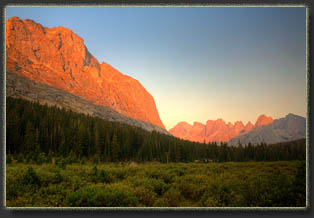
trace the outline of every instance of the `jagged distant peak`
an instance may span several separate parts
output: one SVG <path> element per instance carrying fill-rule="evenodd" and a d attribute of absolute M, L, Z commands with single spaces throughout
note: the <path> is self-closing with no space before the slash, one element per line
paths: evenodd
<path fill-rule="evenodd" d="M 267 116 L 264 114 L 260 115 L 257 119 L 257 120 L 255 124 L 256 127 L 267 125 L 273 122 L 274 121 L 272 117 L 268 116 Z"/>
<path fill-rule="evenodd" d="M 185 125 L 180 122 L 175 126 L 168 131 L 175 136 L 181 138 L 193 141 L 204 142 L 204 139 L 206 142 L 219 141 L 223 141 L 227 142 L 232 138 L 240 135 L 245 134 L 257 127 L 261 127 L 262 126 L 267 125 L 273 122 L 272 118 L 263 114 L 258 117 L 257 122 L 257 126 L 253 124 L 249 121 L 245 126 L 242 121 L 236 121 L 233 123 L 224 121 L 221 117 L 215 120 L 207 120 L 205 125 L 198 122 L 194 122 L 193 125 Z"/>

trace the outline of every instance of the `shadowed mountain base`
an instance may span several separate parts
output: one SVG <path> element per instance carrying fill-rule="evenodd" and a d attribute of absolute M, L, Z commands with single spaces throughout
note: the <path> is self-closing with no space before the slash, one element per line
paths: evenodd
<path fill-rule="evenodd" d="M 82 113 L 87 115 L 96 116 L 110 121 L 114 121 L 124 123 L 130 125 L 136 126 L 144 129 L 148 131 L 156 131 L 165 134 L 169 134 L 167 131 L 157 126 L 150 123 L 136 120 L 123 115 L 107 107 L 94 104 L 91 102 L 57 88 L 52 87 L 44 84 L 38 83 L 16 74 L 11 72 L 7 72 L 6 77 L 6 97 L 20 97 L 27 100 L 39 102 L 41 104 L 47 104 L 49 107 L 54 105 L 61 108 L 69 109 L 75 112 Z"/>

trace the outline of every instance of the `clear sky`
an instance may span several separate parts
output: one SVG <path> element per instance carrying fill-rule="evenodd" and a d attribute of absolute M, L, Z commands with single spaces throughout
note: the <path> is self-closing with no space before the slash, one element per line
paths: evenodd
<path fill-rule="evenodd" d="M 83 38 L 88 49 L 100 62 L 105 61 L 123 73 L 129 75 L 138 80 L 154 97 L 160 117 L 167 129 L 171 128 L 182 120 L 192 124 L 195 120 L 204 124 L 208 120 L 214 120 L 221 118 L 228 122 L 234 122 L 238 120 L 255 123 L 257 116 L 265 114 L 274 118 L 280 118 L 290 113 L 305 116 L 307 111 L 306 100 L 306 9 L 302 7 L 196 7 L 7 7 L 6 12 L 7 18 L 17 16 L 23 19 L 31 19 L 48 27 L 63 26 L 71 29 L 77 34 Z"/>

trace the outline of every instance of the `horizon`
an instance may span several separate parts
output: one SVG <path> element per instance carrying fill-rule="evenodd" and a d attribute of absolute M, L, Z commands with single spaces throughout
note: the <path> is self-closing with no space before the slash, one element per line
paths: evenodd
<path fill-rule="evenodd" d="M 277 119 L 285 116 L 290 113 L 306 117 L 307 110 L 306 103 L 305 28 L 305 7 L 233 8 L 192 7 L 188 8 L 174 7 L 166 8 L 152 7 L 148 8 L 128 7 L 91 7 L 87 8 L 75 7 L 6 7 L 6 19 L 17 15 L 20 19 L 31 19 L 45 27 L 63 26 L 70 29 L 84 40 L 85 45 L 91 53 L 100 63 L 104 61 L 123 73 L 137 79 L 154 98 L 159 115 L 167 130 L 171 129 L 178 123 L 183 121 L 193 125 L 194 122 L 204 123 L 208 120 L 223 119 L 226 123 L 231 122 L 241 121 L 245 124 L 250 121 L 253 125 L 261 114 Z M 99 25 L 106 25 L 105 31 L 101 28 L 90 28 L 95 22 Z M 82 12 L 90 15 L 82 20 Z M 54 17 L 57 12 L 65 16 Z"/>

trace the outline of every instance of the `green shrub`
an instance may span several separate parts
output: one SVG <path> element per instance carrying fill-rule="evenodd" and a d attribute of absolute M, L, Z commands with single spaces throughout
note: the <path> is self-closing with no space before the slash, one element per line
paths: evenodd
<path fill-rule="evenodd" d="M 63 181 L 63 177 L 60 172 L 60 170 L 56 170 L 56 171 L 54 175 L 53 180 L 50 182 L 55 183 L 61 183 Z"/>
<path fill-rule="evenodd" d="M 161 177 L 161 178 L 166 184 L 170 184 L 173 183 L 174 179 L 175 181 L 176 175 L 174 172 L 162 172 Z"/>
<path fill-rule="evenodd" d="M 200 199 L 206 188 L 203 186 L 199 184 L 193 184 L 193 183 L 182 180 L 177 184 L 176 185 L 178 189 L 185 198 L 190 199 L 196 200 L 196 201 Z"/>
<path fill-rule="evenodd" d="M 118 183 L 114 184 L 111 184 L 107 186 L 101 194 L 97 198 L 100 203 L 100 206 L 119 207 L 124 207 L 137 206 L 138 204 L 138 199 L 133 195 L 132 194 L 130 190 L 130 187 L 124 186 Z"/>
<path fill-rule="evenodd" d="M 62 182 L 63 181 L 63 177 L 60 172 L 60 168 L 59 167 L 55 167 L 51 169 L 49 169 L 42 167 L 44 168 L 39 168 L 37 171 L 38 176 L 41 183 L 41 187 L 47 187 L 53 184 L 58 184 Z"/>
<path fill-rule="evenodd" d="M 139 201 L 140 205 L 138 206 L 146 206 L 151 207 L 153 206 L 157 196 L 155 192 L 151 191 L 151 190 L 144 187 L 136 187 L 134 191 L 134 195 L 136 196 Z"/>
<path fill-rule="evenodd" d="M 113 168 L 108 171 L 111 175 L 114 181 L 120 181 L 124 179 L 125 179 L 125 176 L 126 178 L 128 172 L 126 172 L 128 171 L 122 168 Z"/>
<path fill-rule="evenodd" d="M 221 180 L 219 180 L 213 182 L 209 184 L 208 188 L 203 195 L 203 196 L 200 202 L 201 202 L 202 206 L 209 207 L 230 207 L 234 206 L 235 198 L 235 194 L 230 185 Z"/>
<path fill-rule="evenodd" d="M 92 175 L 98 176 L 97 175 L 98 170 L 96 165 L 95 164 L 92 170 Z"/>
<path fill-rule="evenodd" d="M 238 203 L 241 206 L 249 207 L 254 206 L 264 206 L 269 205 L 271 204 L 271 200 L 269 196 L 269 189 L 267 185 L 268 181 L 266 180 L 268 179 L 256 177 L 258 178 L 255 178 L 251 181 L 244 181 L 243 184 L 240 184 L 239 187 L 241 195 L 237 198 Z"/>
<path fill-rule="evenodd" d="M 95 186 L 85 187 L 75 192 L 69 194 L 66 198 L 66 206 L 89 207 L 122 207 L 137 206 L 138 202 L 137 198 L 131 194 L 128 187 L 123 186 L 120 184 L 115 184 L 107 186 L 103 189 L 99 189 Z"/>
<path fill-rule="evenodd" d="M 19 194 L 19 189 L 24 185 L 19 184 L 18 181 L 15 176 L 11 175 L 6 175 L 6 199 L 16 199 Z"/>
<path fill-rule="evenodd" d="M 37 198 L 36 203 L 37 201 L 36 206 L 49 207 L 57 207 L 64 206 L 64 200 L 66 196 L 66 193 L 70 191 L 65 189 L 63 184 L 50 184 L 49 186 L 45 187 L 41 187 L 38 192 L 33 195 L 34 198 Z"/>
<path fill-rule="evenodd" d="M 110 183 L 112 182 L 112 178 L 108 173 L 108 172 L 103 169 L 100 171 L 100 174 L 98 176 L 100 182 L 105 183 Z"/>
<path fill-rule="evenodd" d="M 251 182 L 244 183 L 241 189 L 242 194 L 244 203 L 247 206 L 274 207 L 284 207 L 295 206 L 295 200 L 293 194 L 292 196 L 293 191 L 293 187 L 287 175 L 283 174 L 277 169 L 270 176 L 264 177 L 258 177 L 254 178 Z"/>
<path fill-rule="evenodd" d="M 185 176 L 179 177 L 176 179 L 175 186 L 181 193 L 184 197 L 188 199 L 192 199 L 195 201 L 199 201 L 203 194 L 206 190 L 206 185 L 203 183 L 208 180 L 208 177 L 207 177 L 203 175 L 187 175 Z"/>
<path fill-rule="evenodd" d="M 168 170 L 170 171 L 164 171 L 160 169 L 155 169 L 151 170 L 146 172 L 146 173 L 148 177 L 155 179 L 161 179 L 167 184 L 169 184 L 173 182 L 175 177 L 177 176 L 176 173 L 177 172 L 172 171 Z"/>
<path fill-rule="evenodd" d="M 175 174 L 175 175 L 180 177 L 185 175 L 185 174 L 184 170 L 183 170 L 179 168 L 180 169 L 176 169 L 172 170 L 172 173 Z"/>
<path fill-rule="evenodd" d="M 306 165 L 305 161 L 301 161 L 303 162 L 300 162 L 297 168 L 297 172 L 295 176 L 294 180 L 292 184 L 292 197 L 295 201 L 295 207 L 305 207 L 306 205 Z"/>
<path fill-rule="evenodd" d="M 183 200 L 184 202 L 184 198 L 181 194 L 179 190 L 172 188 L 171 188 L 163 195 L 162 200 L 157 201 L 155 206 L 160 207 L 158 206 L 164 207 L 162 206 L 174 207 L 178 207 Z M 167 204 L 164 204 L 165 203 Z"/>
<path fill-rule="evenodd" d="M 29 185 L 34 188 L 36 188 L 40 187 L 41 183 L 40 180 L 38 176 L 32 167 L 30 166 L 27 171 L 22 178 L 21 184 L 22 183 L 24 185 Z"/>
<path fill-rule="evenodd" d="M 154 207 L 168 207 L 168 199 L 164 197 L 162 197 L 157 199 L 156 199 L 154 203 Z"/>
<path fill-rule="evenodd" d="M 163 181 L 159 179 L 158 180 L 156 179 L 157 180 L 152 180 L 152 183 L 151 183 L 153 187 L 155 193 L 160 196 L 164 194 L 167 190 L 168 191 L 170 186 Z"/>
<path fill-rule="evenodd" d="M 91 176 L 92 182 L 96 184 L 99 177 L 98 176 L 98 170 L 96 166 L 97 165 L 95 165 L 92 170 L 92 172 L 90 176 Z"/>
<path fill-rule="evenodd" d="M 133 187 L 137 187 L 141 186 L 148 190 L 155 192 L 158 196 L 160 196 L 164 194 L 169 188 L 170 186 L 160 179 L 154 179 L 139 175 L 135 175 L 137 176 L 129 177 L 127 181 L 131 183 Z"/>
<path fill-rule="evenodd" d="M 61 168 L 61 169 L 65 169 L 67 164 L 66 160 L 63 158 L 56 158 L 55 161 L 55 165 Z"/>
<path fill-rule="evenodd" d="M 294 199 L 291 199 L 292 187 L 288 177 L 284 174 L 280 173 L 279 169 L 273 176 L 268 179 L 269 195 L 271 202 L 271 206 L 275 206 L 279 207 L 286 206 L 292 206 Z"/>

